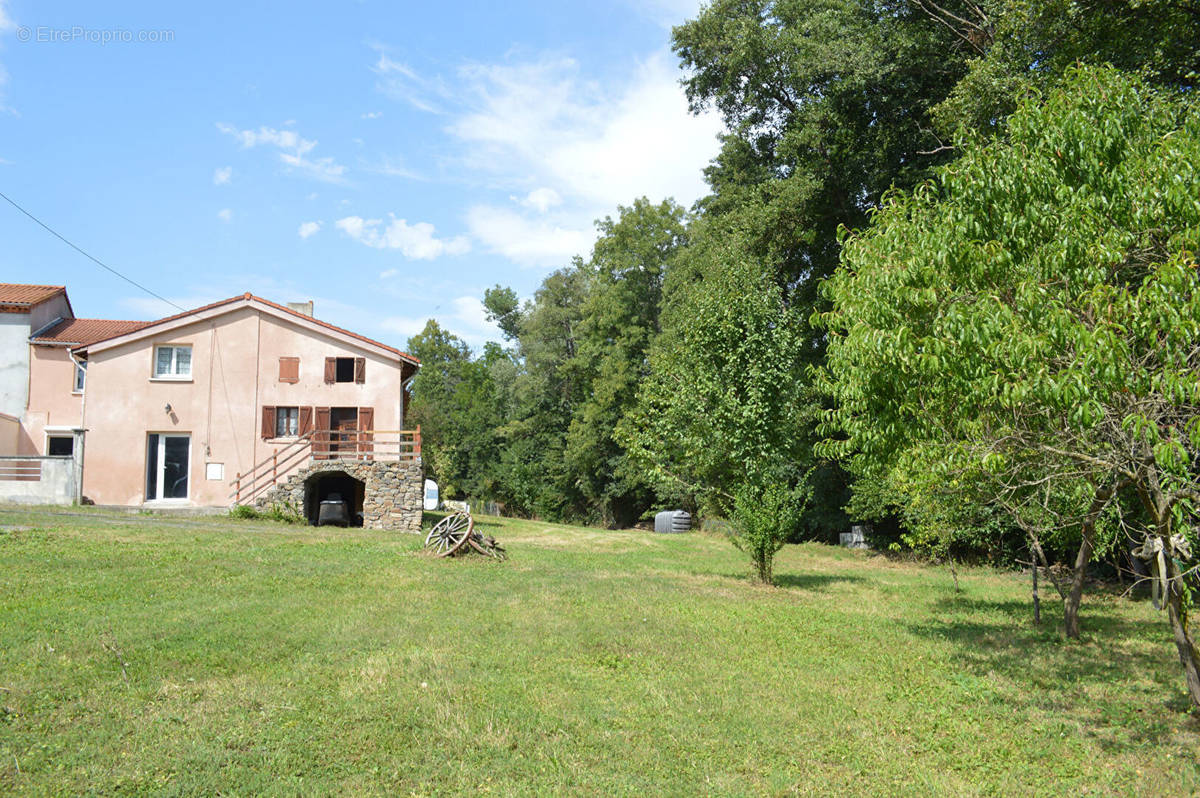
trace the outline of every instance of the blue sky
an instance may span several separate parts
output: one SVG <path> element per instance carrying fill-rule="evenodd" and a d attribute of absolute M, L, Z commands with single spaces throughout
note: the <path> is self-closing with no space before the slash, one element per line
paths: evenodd
<path fill-rule="evenodd" d="M 669 47 L 670 26 L 695 15 L 699 2 L 601 0 L 585 3 L 383 3 L 99 3 L 0 0 L 0 190 L 92 255 L 185 308 L 248 291 L 276 301 L 315 300 L 317 316 L 401 347 L 432 316 L 476 346 L 496 336 L 478 305 L 484 289 L 500 282 L 529 297 L 548 272 L 591 250 L 595 219 L 644 194 L 654 201 L 671 196 L 687 206 L 705 192 L 701 171 L 718 147 L 719 120 L 687 114 L 678 64 Z M 175 310 L 106 273 L 0 201 L 0 281 L 66 284 L 79 317 L 156 318 Z"/>

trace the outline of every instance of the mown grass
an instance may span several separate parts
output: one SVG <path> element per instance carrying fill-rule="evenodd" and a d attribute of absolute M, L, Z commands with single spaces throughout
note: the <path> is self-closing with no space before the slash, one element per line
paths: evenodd
<path fill-rule="evenodd" d="M 1087 598 L 1082 642 L 1065 643 L 1052 627 L 1031 627 L 1027 583 L 1015 575 L 982 569 L 962 572 L 960 594 L 946 571 L 818 545 L 788 546 L 778 555 L 778 588 L 755 587 L 743 558 L 719 537 L 602 531 L 486 518 L 481 525 L 509 548 L 509 562 L 428 558 L 414 536 L 211 518 L 187 519 L 3 508 L 0 522 L 0 790 L 19 793 L 314 794 L 758 795 L 1192 794 L 1200 790 L 1200 726 L 1188 715 L 1167 624 L 1146 604 L 1104 594 Z"/>

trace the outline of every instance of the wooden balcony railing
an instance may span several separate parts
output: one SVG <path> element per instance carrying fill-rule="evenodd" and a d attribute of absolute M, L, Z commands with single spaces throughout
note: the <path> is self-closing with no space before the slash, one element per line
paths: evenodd
<path fill-rule="evenodd" d="M 378 462 L 419 462 L 421 455 L 421 433 L 419 425 L 415 430 L 315 430 L 278 449 L 247 472 L 236 474 L 230 496 L 236 505 L 248 503 L 302 467 L 316 460 L 348 460 Z"/>

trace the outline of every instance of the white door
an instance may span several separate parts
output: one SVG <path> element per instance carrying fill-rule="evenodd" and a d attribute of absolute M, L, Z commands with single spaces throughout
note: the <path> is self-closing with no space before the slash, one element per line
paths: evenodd
<path fill-rule="evenodd" d="M 190 453 L 190 435 L 149 433 L 147 451 L 146 494 L 147 501 L 162 499 L 188 499 L 188 489 Z"/>

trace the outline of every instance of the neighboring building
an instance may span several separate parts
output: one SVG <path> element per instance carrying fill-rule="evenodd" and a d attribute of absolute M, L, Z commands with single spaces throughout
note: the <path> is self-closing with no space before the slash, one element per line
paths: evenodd
<path fill-rule="evenodd" d="M 417 526 L 420 496 L 419 435 L 402 431 L 407 385 L 417 371 L 419 361 L 394 348 L 311 317 L 311 303 L 297 310 L 246 294 L 148 323 L 74 319 L 63 288 L 8 285 L 8 295 L 36 301 L 24 315 L 34 319 L 4 341 L 4 412 L 21 419 L 17 454 L 74 455 L 82 464 L 82 494 L 97 504 L 154 507 L 218 507 L 260 500 L 291 476 L 289 496 L 302 496 L 304 506 L 295 509 L 312 515 L 326 494 L 340 491 L 351 513 L 365 513 L 370 526 L 413 526 L 412 513 L 390 494 L 374 501 L 368 493 L 416 475 Z M 0 447 L 8 429 L 0 416 Z"/>
<path fill-rule="evenodd" d="M 74 318 L 64 286 L 6 284 L 0 283 L 0 413 L 12 418 L 20 419 L 28 404 L 30 377 L 30 353 L 29 340 L 33 335 L 64 320 Z"/>

